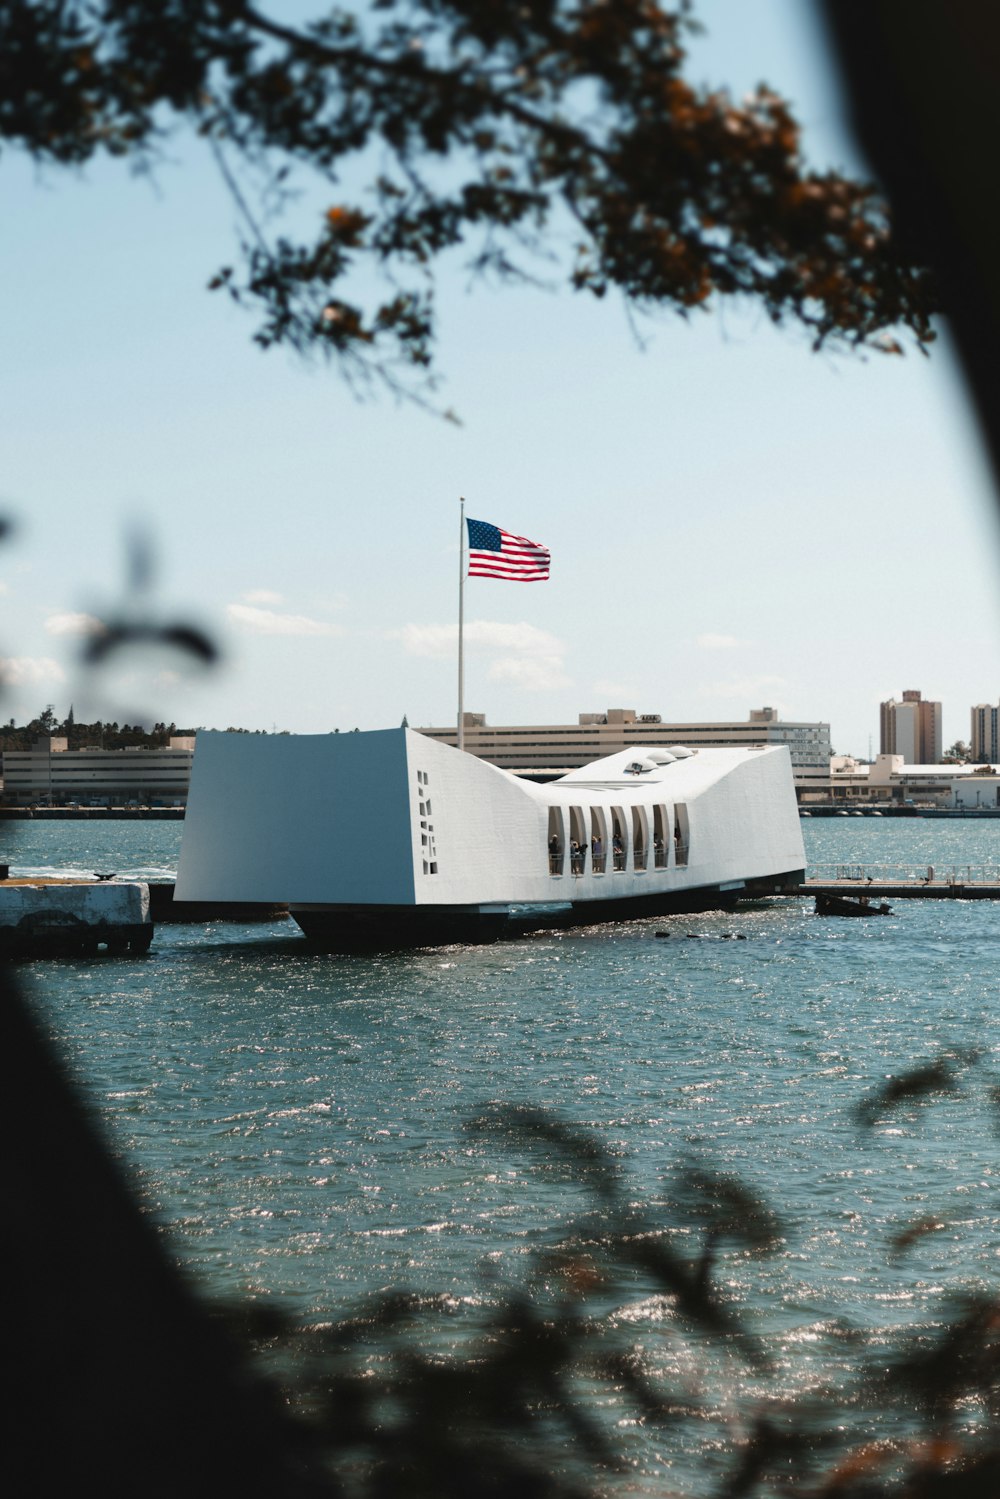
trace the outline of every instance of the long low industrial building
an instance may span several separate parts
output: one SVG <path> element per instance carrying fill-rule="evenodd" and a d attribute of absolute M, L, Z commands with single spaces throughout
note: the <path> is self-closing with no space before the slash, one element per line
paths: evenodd
<path fill-rule="evenodd" d="M 164 748 L 87 749 L 69 750 L 65 737 L 39 741 L 31 750 L 3 752 L 3 803 L 8 806 L 125 806 L 178 807 L 186 804 L 195 745 L 194 736 L 174 736 Z"/>
<path fill-rule="evenodd" d="M 782 721 L 774 707 L 751 710 L 748 719 L 722 722 L 665 722 L 660 714 L 638 714 L 634 709 L 608 709 L 603 713 L 581 713 L 576 725 L 490 726 L 482 713 L 463 714 L 464 750 L 499 767 L 539 779 L 555 777 L 638 744 L 653 748 L 681 744 L 693 749 L 705 747 L 755 747 L 788 746 L 798 796 L 820 784 L 826 790 L 830 772 L 831 744 L 829 723 Z M 457 744 L 457 726 L 420 728 L 421 733 L 448 744 Z"/>

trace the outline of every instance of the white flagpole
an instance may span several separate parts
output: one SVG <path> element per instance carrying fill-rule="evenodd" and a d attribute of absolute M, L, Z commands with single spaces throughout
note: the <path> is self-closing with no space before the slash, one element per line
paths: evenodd
<path fill-rule="evenodd" d="M 459 592 L 458 651 L 458 702 L 457 725 L 457 746 L 460 751 L 464 750 L 464 666 L 463 649 L 464 603 L 465 546 L 466 538 L 465 501 L 463 496 L 460 502 Z"/>

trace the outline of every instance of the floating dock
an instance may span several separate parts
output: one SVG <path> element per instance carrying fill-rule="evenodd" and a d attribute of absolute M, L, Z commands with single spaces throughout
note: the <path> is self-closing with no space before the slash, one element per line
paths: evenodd
<path fill-rule="evenodd" d="M 856 897 L 865 895 L 874 901 L 893 898 L 930 899 L 1000 900 L 1000 880 L 993 882 L 954 882 L 938 879 L 919 882 L 876 879 L 856 879 L 830 880 L 806 878 L 795 893 L 810 896 L 839 896 Z"/>
<path fill-rule="evenodd" d="M 885 899 L 939 899 L 1000 900 L 1000 863 L 958 865 L 896 865 L 868 864 L 812 865 L 798 892 L 807 896 L 838 896 L 855 897 L 866 895 L 873 901 Z"/>

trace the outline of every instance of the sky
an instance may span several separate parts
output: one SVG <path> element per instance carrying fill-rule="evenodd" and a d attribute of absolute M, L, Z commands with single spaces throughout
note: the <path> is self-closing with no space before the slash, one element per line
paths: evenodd
<path fill-rule="evenodd" d="M 255 346 L 254 319 L 205 286 L 238 243 L 233 207 L 201 145 L 180 136 L 152 182 L 109 162 L 75 174 L 39 169 L 11 150 L 0 157 L 0 454 L 0 506 L 18 525 L 0 553 L 0 719 L 28 720 L 51 703 L 57 715 L 197 726 L 321 732 L 455 721 L 459 509 L 551 548 L 551 581 L 527 586 L 475 579 L 466 583 L 466 708 L 497 724 L 574 723 L 579 713 L 626 706 L 673 721 L 744 719 L 752 707 L 776 706 L 785 719 L 829 721 L 835 751 L 863 756 L 878 748 L 878 703 L 911 687 L 943 703 L 944 744 L 969 737 L 969 706 L 1000 699 L 1000 541 L 987 468 L 957 366 L 944 339 L 930 358 L 813 354 L 803 333 L 774 330 L 754 308 L 640 321 L 641 342 L 621 304 L 544 288 L 494 289 L 474 284 L 458 255 L 438 275 L 440 404 L 459 413 L 460 425 L 386 396 L 360 402 L 332 367 Z M 740 95 L 765 80 L 795 105 L 811 165 L 859 169 L 821 41 L 802 0 L 700 0 L 707 33 L 693 45 L 689 76 Z M 207 672 L 165 655 L 124 658 L 95 678 L 78 665 L 87 629 L 127 601 L 127 538 L 145 535 L 157 563 L 146 611 L 203 625 L 222 646 L 222 664 Z"/>

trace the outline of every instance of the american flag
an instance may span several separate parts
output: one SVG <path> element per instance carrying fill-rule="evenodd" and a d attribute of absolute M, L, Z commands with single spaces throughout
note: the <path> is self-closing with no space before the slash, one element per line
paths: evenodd
<path fill-rule="evenodd" d="M 547 549 L 525 538 L 513 535 L 491 524 L 468 518 L 469 565 L 468 576 L 481 576 L 513 581 L 533 581 L 548 580 L 551 555 Z"/>

